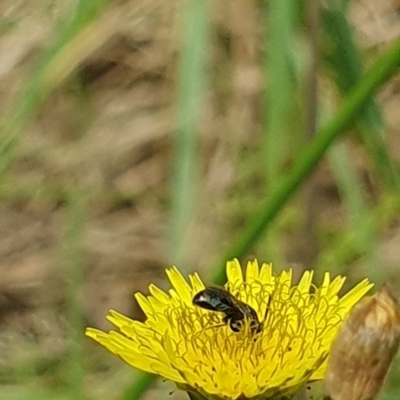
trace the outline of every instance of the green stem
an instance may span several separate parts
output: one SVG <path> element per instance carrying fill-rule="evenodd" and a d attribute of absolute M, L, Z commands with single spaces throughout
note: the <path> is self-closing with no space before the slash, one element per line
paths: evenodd
<path fill-rule="evenodd" d="M 141 395 L 146 392 L 151 385 L 154 381 L 156 377 L 155 375 L 142 372 L 138 373 L 136 378 L 132 385 L 125 390 L 124 394 L 120 400 L 133 400 L 140 399 Z"/>
<path fill-rule="evenodd" d="M 349 93 L 343 105 L 326 127 L 321 130 L 299 158 L 290 174 L 282 178 L 280 183 L 272 194 L 252 217 L 244 231 L 225 253 L 215 267 L 217 271 L 213 279 L 215 283 L 221 284 L 226 280 L 225 269 L 226 261 L 236 257 L 242 257 L 257 241 L 284 206 L 292 197 L 295 192 L 314 170 L 316 166 L 322 158 L 329 147 L 345 130 L 354 120 L 357 114 L 363 106 L 385 81 L 389 79 L 397 69 L 400 62 L 400 40 L 397 40 L 391 48 L 381 56 L 372 68 L 368 71 L 360 82 Z"/>
<path fill-rule="evenodd" d="M 190 400 L 207 400 L 204 397 L 199 394 L 196 394 L 192 392 L 187 392 Z"/>

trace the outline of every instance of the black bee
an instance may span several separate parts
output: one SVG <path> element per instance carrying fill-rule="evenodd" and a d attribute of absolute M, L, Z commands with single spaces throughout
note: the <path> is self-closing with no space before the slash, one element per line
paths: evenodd
<path fill-rule="evenodd" d="M 252 307 L 238 299 L 226 290 L 220 287 L 208 287 L 195 295 L 192 301 L 194 305 L 211 311 L 220 312 L 225 314 L 222 321 L 230 327 L 233 332 L 239 332 L 243 326 L 244 320 L 248 320 L 250 323 L 250 329 L 253 334 L 258 333 L 262 330 L 262 324 L 258 319 L 257 313 Z"/>

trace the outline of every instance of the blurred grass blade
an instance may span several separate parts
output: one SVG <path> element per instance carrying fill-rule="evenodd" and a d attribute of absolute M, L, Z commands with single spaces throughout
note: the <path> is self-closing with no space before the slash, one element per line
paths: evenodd
<path fill-rule="evenodd" d="M 68 357 L 67 361 L 68 369 L 68 385 L 70 397 L 77 400 L 81 399 L 85 399 L 84 393 L 83 382 L 84 373 L 83 368 L 83 341 L 84 323 L 82 313 L 83 304 L 82 301 L 82 291 L 84 280 L 84 233 L 86 210 L 86 196 L 78 191 L 71 191 L 67 206 L 67 216 L 66 221 L 65 244 L 66 274 L 67 290 L 66 300 L 67 306 L 68 336 Z"/>
<path fill-rule="evenodd" d="M 346 148 L 344 143 L 333 145 L 329 153 L 330 162 L 336 178 L 350 221 L 350 230 L 354 231 L 354 236 L 356 240 L 356 253 L 363 258 L 369 268 L 369 276 L 373 281 L 377 271 L 375 263 L 375 253 L 377 249 L 376 237 L 377 231 L 377 227 L 373 223 L 375 220 L 371 219 L 371 223 L 366 224 L 372 211 L 366 202 L 365 196 L 361 189 L 362 185 L 358 178 L 350 159 L 350 155 Z"/>
<path fill-rule="evenodd" d="M 209 29 L 208 12 L 209 4 L 208 0 L 191 0 L 186 3 L 187 10 L 183 18 L 184 29 L 183 33 L 184 41 L 179 70 L 177 109 L 177 131 L 174 140 L 174 161 L 171 188 L 171 213 L 170 258 L 174 264 L 183 265 L 185 239 L 196 197 L 197 163 L 199 147 L 198 135 L 201 115 L 201 107 L 207 85 L 206 65 L 207 59 L 207 46 L 210 34 Z M 122 398 L 124 400 L 137 400 L 147 390 L 156 377 L 152 375 L 142 373 L 126 391 Z"/>
<path fill-rule="evenodd" d="M 156 380 L 156 376 L 152 374 L 142 373 L 144 372 L 138 372 L 135 379 L 131 385 L 126 389 L 120 400 L 139 400 L 141 397 L 149 388 L 154 382 Z"/>
<path fill-rule="evenodd" d="M 327 248 L 317 260 L 317 264 L 314 269 L 317 270 L 334 270 L 336 273 L 345 275 L 349 273 L 350 264 L 354 259 L 359 258 L 359 239 L 356 235 L 355 230 L 349 230 L 338 235 L 328 237 L 329 243 Z M 365 218 L 359 220 L 359 224 L 363 225 L 363 229 L 368 232 L 371 231 L 381 232 L 387 229 L 400 212 L 400 200 L 397 194 L 394 193 L 390 194 L 386 194 L 375 207 L 371 207 L 368 214 L 365 214 Z M 386 279 L 380 268 L 376 268 L 371 275 L 373 280 L 377 285 L 385 283 Z"/>
<path fill-rule="evenodd" d="M 296 191 L 313 171 L 329 147 L 340 134 L 351 124 L 365 104 L 386 80 L 390 78 L 400 65 L 400 38 L 392 46 L 387 52 L 383 54 L 373 66 L 349 93 L 342 106 L 327 125 L 318 133 L 316 137 L 303 152 L 299 157 L 292 170 L 289 174 L 282 178 L 272 194 L 254 214 L 240 236 L 229 248 L 215 267 L 214 282 L 222 284 L 225 280 L 225 261 L 237 257 L 242 257 L 260 238 L 288 201 L 292 198 Z"/>
<path fill-rule="evenodd" d="M 293 74 L 295 61 L 293 53 L 294 43 L 295 17 L 300 3 L 292 1 L 270 0 L 266 8 L 267 26 L 267 42 L 265 77 L 267 84 L 264 118 L 263 147 L 263 158 L 266 168 L 266 195 L 269 196 L 278 181 L 283 163 L 290 155 L 291 146 L 286 142 L 288 127 L 289 115 L 293 112 L 294 106 L 293 88 L 294 84 Z M 281 250 L 279 244 L 283 242 L 279 238 L 279 230 L 271 227 L 272 231 L 270 236 L 271 240 L 266 241 L 265 246 L 271 260 L 276 261 L 280 259 Z M 297 132 L 293 131 L 291 141 Z"/>
<path fill-rule="evenodd" d="M 171 186 L 172 210 L 171 214 L 170 257 L 173 263 L 179 265 L 184 265 L 184 250 L 187 244 L 186 237 L 196 197 L 196 187 L 198 164 L 199 141 L 198 137 L 202 106 L 207 84 L 206 74 L 207 54 L 207 46 L 209 39 L 208 12 L 209 2 L 205 0 L 192 0 L 187 2 L 187 9 L 182 23 L 183 27 L 184 46 L 181 55 L 178 84 L 177 115 L 177 130 L 174 140 L 173 173 Z"/>
<path fill-rule="evenodd" d="M 328 63 L 334 72 L 336 84 L 341 94 L 346 95 L 351 88 L 362 78 L 363 72 L 362 62 L 357 48 L 353 40 L 351 28 L 342 10 L 333 6 L 330 8 L 324 8 L 322 14 L 324 27 L 328 41 L 326 59 Z M 383 137 L 383 123 L 379 110 L 371 96 L 362 108 L 357 118 L 357 126 L 360 132 L 360 138 L 365 144 L 374 161 L 377 172 L 381 175 L 384 183 L 393 189 L 400 190 L 400 183 Z"/>
<path fill-rule="evenodd" d="M 354 222 L 361 218 L 368 210 L 357 174 L 349 158 L 349 153 L 346 147 L 345 143 L 338 143 L 330 148 L 329 156 L 331 164 L 334 168 L 335 175 L 339 184 L 339 188 L 342 192 L 344 199 L 345 205 L 349 207 L 349 213 L 350 217 Z"/>
<path fill-rule="evenodd" d="M 206 398 L 199 394 L 196 394 L 194 393 L 189 392 L 187 393 L 190 400 L 207 400 Z"/>
<path fill-rule="evenodd" d="M 42 105 L 55 87 L 61 83 L 77 65 L 81 58 L 82 53 L 87 56 L 88 47 L 92 49 L 103 43 L 98 33 L 102 32 L 107 33 L 107 23 L 102 25 L 102 30 L 95 29 L 95 33 L 85 30 L 94 21 L 98 21 L 100 14 L 110 0 L 79 0 L 70 19 L 60 29 L 53 43 L 42 55 L 36 68 L 28 79 L 25 89 L 20 93 L 15 104 L 6 115 L 1 123 L 0 150 L 0 176 L 5 172 L 13 158 L 13 154 L 19 138 L 24 129 L 35 116 Z M 112 17 L 108 23 L 115 23 Z"/>
<path fill-rule="evenodd" d="M 287 149 L 283 140 L 285 137 L 284 133 L 287 127 L 287 118 L 293 106 L 293 84 L 292 73 L 295 68 L 293 67 L 294 61 L 293 57 L 294 39 L 293 35 L 295 22 L 296 11 L 298 11 L 299 6 L 298 2 L 275 0 L 270 0 L 266 8 L 268 32 L 268 40 L 264 41 L 268 44 L 267 50 L 266 69 L 267 93 L 267 98 L 265 112 L 264 153 L 264 157 L 266 164 L 266 172 L 268 193 L 271 190 L 277 181 L 280 168 L 282 164 L 283 157 L 287 155 Z"/>

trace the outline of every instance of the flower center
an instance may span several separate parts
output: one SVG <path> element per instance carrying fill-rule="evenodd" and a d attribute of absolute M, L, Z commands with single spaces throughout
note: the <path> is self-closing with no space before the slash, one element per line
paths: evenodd
<path fill-rule="evenodd" d="M 338 313 L 338 302 L 334 301 L 330 304 L 321 296 L 317 294 L 301 293 L 296 287 L 291 288 L 287 285 L 263 285 L 258 282 L 252 282 L 251 284 L 243 283 L 226 288 L 239 299 L 254 308 L 261 324 L 261 331 L 255 334 L 250 319 L 243 319 L 239 328 L 235 333 L 224 318 L 224 313 L 210 311 L 194 306 L 189 306 L 182 302 L 180 307 L 167 308 L 165 315 L 169 323 L 168 331 L 164 333 L 173 341 L 178 364 L 182 361 L 192 368 L 201 368 L 203 374 L 213 376 L 214 371 L 230 370 L 239 376 L 257 377 L 262 369 L 270 372 L 261 375 L 266 379 L 271 379 L 277 366 L 281 370 L 287 365 L 295 365 L 305 359 L 325 359 L 327 346 L 325 342 L 330 339 L 341 319 Z"/>

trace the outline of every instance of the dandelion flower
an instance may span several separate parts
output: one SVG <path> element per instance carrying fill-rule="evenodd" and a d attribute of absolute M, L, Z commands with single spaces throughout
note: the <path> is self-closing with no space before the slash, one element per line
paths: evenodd
<path fill-rule="evenodd" d="M 292 270 L 285 271 L 278 275 L 273 273 L 271 264 L 259 265 L 256 260 L 248 262 L 244 277 L 239 263 L 236 259 L 227 263 L 227 273 L 228 281 L 224 288 L 234 296 L 254 309 L 262 326 L 256 335 L 244 326 L 239 332 L 234 332 L 225 321 L 223 313 L 208 311 L 193 304 L 193 297 L 206 287 L 197 273 L 190 275 L 187 282 L 175 266 L 165 271 L 173 287 L 167 293 L 150 284 L 148 298 L 137 292 L 136 298 L 147 318 L 143 323 L 129 318 L 111 309 L 107 319 L 118 328 L 107 333 L 91 328 L 86 329 L 86 334 L 134 367 L 175 382 L 178 388 L 213 400 L 266 399 L 290 398 L 309 382 L 323 379 L 331 345 L 341 323 L 352 307 L 368 292 L 372 285 L 366 278 L 344 296 L 340 298 L 338 294 L 345 281 L 344 277 L 331 278 L 329 273 L 325 274 L 322 284 L 318 288 L 312 284 L 313 271 L 306 271 L 297 285 L 292 285 Z"/>

